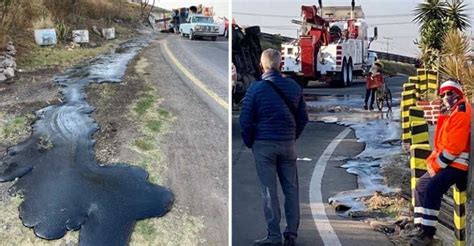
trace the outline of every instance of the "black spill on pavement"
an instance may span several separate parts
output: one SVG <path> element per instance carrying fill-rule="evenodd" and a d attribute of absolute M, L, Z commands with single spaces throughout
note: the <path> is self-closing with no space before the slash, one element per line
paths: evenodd
<path fill-rule="evenodd" d="M 362 97 L 359 95 L 321 95 L 309 94 L 305 94 L 304 97 L 305 101 L 309 102 L 313 102 L 320 101 L 330 102 L 347 101 L 356 99 L 360 99 Z"/>
<path fill-rule="evenodd" d="M 89 114 L 94 110 L 85 100 L 85 87 L 93 82 L 119 82 L 124 74 L 128 63 L 148 41 L 144 40 L 133 40 L 121 45 L 118 52 L 98 57 L 87 64 L 75 67 L 54 79 L 62 88 L 64 103 L 40 109 L 36 112 L 37 120 L 33 125 L 33 133 L 29 139 L 8 149 L 6 154 L 0 161 L 0 181 L 9 181 L 19 178 L 10 190 L 12 195 L 21 194 L 24 199 L 19 208 L 20 217 L 24 225 L 33 228 L 36 235 L 46 239 L 58 239 L 65 235 L 67 230 L 80 230 L 79 241 L 81 245 L 127 245 L 136 220 L 162 216 L 170 210 L 174 197 L 169 189 L 147 182 L 148 173 L 141 168 L 122 163 L 99 165 L 95 159 L 92 135 L 98 130 L 98 126 Z"/>

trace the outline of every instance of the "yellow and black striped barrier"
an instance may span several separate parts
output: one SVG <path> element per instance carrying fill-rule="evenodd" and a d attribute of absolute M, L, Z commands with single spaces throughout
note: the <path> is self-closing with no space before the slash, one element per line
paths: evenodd
<path fill-rule="evenodd" d="M 407 143 L 409 144 L 411 140 L 410 129 L 409 114 L 409 110 L 411 106 L 415 106 L 416 100 L 415 94 L 415 90 L 411 89 L 413 88 L 412 84 L 406 84 L 405 83 L 404 88 L 408 88 L 412 90 L 409 90 L 405 91 L 405 89 L 402 93 L 401 108 L 402 130 L 402 141 L 403 143 Z"/>
<path fill-rule="evenodd" d="M 458 186 L 454 185 L 453 188 L 454 211 L 454 228 L 456 240 L 455 245 L 458 246 L 464 246 L 466 237 L 465 233 L 466 213 L 466 206 L 467 198 L 466 191 L 461 191 L 456 187 Z"/>
<path fill-rule="evenodd" d="M 429 98 L 428 94 L 434 94 L 437 89 L 437 71 L 433 70 L 419 69 L 417 69 L 417 75 L 419 83 L 419 94 L 424 95 L 425 98 Z"/>
<path fill-rule="evenodd" d="M 414 191 L 415 193 L 416 184 L 419 178 L 426 172 L 427 168 L 427 163 L 426 159 L 428 158 L 431 153 L 431 148 L 429 144 L 414 144 L 410 146 L 410 161 L 411 179 L 412 205 L 415 206 L 415 196 Z"/>
<path fill-rule="evenodd" d="M 420 107 L 415 106 L 411 106 L 409 109 L 410 134 L 410 144 L 429 144 L 428 124 L 425 119 L 424 116 L 424 112 L 422 108 Z"/>
<path fill-rule="evenodd" d="M 408 84 L 413 84 L 413 86 L 415 90 L 415 95 L 418 101 L 419 98 L 420 100 L 420 91 L 419 80 L 418 76 L 410 76 L 408 82 L 410 83 Z"/>

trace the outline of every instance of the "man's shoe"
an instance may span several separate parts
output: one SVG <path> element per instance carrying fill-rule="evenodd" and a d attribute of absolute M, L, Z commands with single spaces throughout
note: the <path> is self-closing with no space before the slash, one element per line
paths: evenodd
<path fill-rule="evenodd" d="M 368 110 L 368 109 L 367 105 L 364 105 L 364 110 Z"/>
<path fill-rule="evenodd" d="M 369 108 L 369 110 L 374 110 L 374 108 L 372 104 Z"/>
<path fill-rule="evenodd" d="M 426 246 L 433 245 L 434 240 L 433 237 L 434 236 L 425 235 L 427 234 L 423 233 L 418 236 L 414 238 L 410 241 L 410 245 L 413 246 Z"/>
<path fill-rule="evenodd" d="M 287 246 L 293 246 L 297 245 L 295 243 L 295 239 L 292 237 L 285 237 L 284 244 L 282 245 Z"/>
<path fill-rule="evenodd" d="M 257 246 L 282 246 L 282 242 L 280 241 L 275 241 L 275 239 L 271 239 L 267 237 L 265 237 L 265 238 L 257 240 L 254 241 L 254 245 Z"/>

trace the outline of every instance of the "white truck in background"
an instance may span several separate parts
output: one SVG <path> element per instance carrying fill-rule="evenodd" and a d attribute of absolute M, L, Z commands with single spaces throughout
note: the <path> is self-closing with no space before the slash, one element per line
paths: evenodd
<path fill-rule="evenodd" d="M 188 22 L 180 24 L 179 29 L 181 36 L 188 36 L 190 40 L 194 40 L 199 37 L 210 37 L 212 41 L 216 41 L 217 37 L 219 34 L 219 26 L 215 24 L 212 17 L 198 14 L 193 14 L 188 17 Z"/>

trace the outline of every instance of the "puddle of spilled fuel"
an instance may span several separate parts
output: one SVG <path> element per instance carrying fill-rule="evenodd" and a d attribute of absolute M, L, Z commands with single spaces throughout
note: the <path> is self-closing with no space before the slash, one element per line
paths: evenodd
<path fill-rule="evenodd" d="M 62 75 L 55 77 L 55 81 L 62 86 L 63 103 L 41 109 L 36 112 L 37 120 L 33 126 L 33 133 L 29 139 L 8 149 L 6 155 L 0 161 L 0 181 L 9 181 L 19 178 L 9 191 L 13 195 L 19 194 L 24 198 L 19 209 L 21 219 L 24 225 L 33 228 L 36 235 L 46 239 L 55 239 L 63 237 L 67 230 L 80 230 L 79 241 L 81 245 L 127 245 L 136 220 L 162 216 L 170 210 L 174 199 L 172 192 L 167 188 L 147 182 L 148 173 L 143 169 L 122 163 L 99 165 L 95 158 L 93 146 L 95 142 L 92 137 L 98 126 L 89 114 L 94 110 L 86 101 L 84 88 L 92 82 L 119 82 L 124 74 L 128 63 L 140 49 L 150 42 L 144 39 L 130 41 L 122 44 L 117 52 L 99 57 L 86 64 L 67 70 Z"/>
<path fill-rule="evenodd" d="M 358 198 L 371 196 L 377 191 L 385 194 L 399 191 L 395 189 L 386 186 L 380 173 L 380 166 L 388 159 L 392 156 L 402 153 L 400 142 L 400 137 L 399 108 L 393 108 L 393 112 L 366 111 L 360 108 L 361 103 L 364 99 L 350 96 L 337 97 L 321 97 L 322 101 L 310 101 L 307 106 L 317 108 L 319 112 L 311 119 L 328 123 L 335 123 L 349 127 L 353 129 L 359 142 L 365 143 L 365 150 L 353 158 L 345 160 L 342 166 L 349 173 L 357 175 L 358 188 L 355 190 L 344 191 L 337 194 L 329 199 L 329 203 L 335 206 L 339 215 L 347 217 L 356 212 L 367 210 L 365 206 Z"/>

